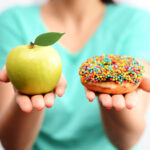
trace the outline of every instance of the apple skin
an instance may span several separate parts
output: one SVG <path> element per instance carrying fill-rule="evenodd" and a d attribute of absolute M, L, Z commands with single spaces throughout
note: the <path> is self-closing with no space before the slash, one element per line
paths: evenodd
<path fill-rule="evenodd" d="M 15 48 L 10 51 L 7 57 L 6 64 L 6 65 L 8 76 L 14 87 L 21 93 L 29 95 L 42 94 L 52 91 L 56 86 L 60 78 L 62 71 L 62 63 L 60 57 L 58 53 L 55 49 L 50 46 L 40 46 L 34 45 L 33 48 L 30 48 L 31 45 L 23 45 Z"/>

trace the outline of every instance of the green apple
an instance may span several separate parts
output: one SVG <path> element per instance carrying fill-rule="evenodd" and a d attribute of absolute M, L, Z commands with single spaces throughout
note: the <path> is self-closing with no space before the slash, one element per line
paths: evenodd
<path fill-rule="evenodd" d="M 60 57 L 58 53 L 55 49 L 50 46 L 42 46 L 34 45 L 33 43 L 28 45 L 19 46 L 15 48 L 10 51 L 7 57 L 6 63 L 7 73 L 8 71 L 8 76 L 14 87 L 20 92 L 24 94 L 30 95 L 46 93 L 53 90 L 56 86 L 60 78 L 62 71 L 62 65 Z"/>

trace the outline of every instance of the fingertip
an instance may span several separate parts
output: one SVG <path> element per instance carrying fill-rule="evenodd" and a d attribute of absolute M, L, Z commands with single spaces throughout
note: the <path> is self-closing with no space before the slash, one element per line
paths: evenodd
<path fill-rule="evenodd" d="M 93 99 L 89 99 L 88 98 L 89 102 L 93 102 L 95 100 Z"/>
<path fill-rule="evenodd" d="M 115 107 L 115 110 L 117 111 L 121 111 L 125 108 L 123 107 Z"/>
<path fill-rule="evenodd" d="M 144 90 L 148 92 L 150 92 L 150 76 L 148 74 L 144 74 L 144 76 L 140 84 L 140 87 Z"/>
<path fill-rule="evenodd" d="M 52 106 L 48 105 L 45 106 L 48 108 L 52 108 Z"/>
<path fill-rule="evenodd" d="M 58 97 L 62 97 L 64 95 L 66 87 L 67 87 L 67 82 L 64 76 L 62 74 L 61 77 L 55 89 L 55 92 Z"/>
<path fill-rule="evenodd" d="M 51 104 L 51 102 L 48 102 L 44 104 L 46 105 L 45 106 L 48 108 L 53 108 L 51 107 L 55 104 Z"/>
<path fill-rule="evenodd" d="M 45 106 L 48 108 L 50 108 L 54 105 L 55 101 L 55 95 L 52 91 L 51 93 L 46 94 L 44 97 Z"/>
<path fill-rule="evenodd" d="M 29 101 L 21 100 L 23 101 L 19 103 L 19 105 L 22 111 L 29 114 L 32 112 L 32 105 Z"/>
<path fill-rule="evenodd" d="M 58 90 L 57 95 L 58 97 L 62 97 L 64 93 L 65 92 L 59 91 Z"/>
<path fill-rule="evenodd" d="M 27 107 L 27 104 L 25 108 L 24 106 L 24 112 L 27 112 L 29 115 L 32 111 L 32 105 L 30 104 L 29 103 Z"/>
<path fill-rule="evenodd" d="M 129 102 L 127 103 L 126 101 L 126 108 L 129 110 L 133 109 L 136 105 L 136 103 L 132 103 L 131 101 L 131 103 Z"/>
<path fill-rule="evenodd" d="M 56 93 L 58 97 L 62 97 L 64 95 L 65 91 L 65 89 L 63 88 L 57 88 L 56 91 Z"/>
<path fill-rule="evenodd" d="M 102 104 L 105 108 L 106 106 L 106 109 L 111 109 L 112 107 L 112 97 L 108 94 L 99 94 L 99 97 L 98 95 L 99 100 Z"/>
<path fill-rule="evenodd" d="M 9 81 L 6 69 L 6 66 L 4 66 L 0 72 L 0 82 L 8 82 Z"/>
<path fill-rule="evenodd" d="M 21 94 L 18 94 L 16 98 L 16 101 L 17 103 L 20 107 L 23 112 L 28 113 L 28 114 L 32 112 L 32 105 L 30 100 L 29 97 Z"/>
<path fill-rule="evenodd" d="M 43 110 L 43 109 L 45 105 L 44 100 L 42 95 L 34 95 L 36 96 L 32 96 L 31 99 L 33 107 L 35 108 L 39 111 Z"/>
<path fill-rule="evenodd" d="M 62 97 L 63 96 L 63 92 L 62 91 L 58 89 L 57 91 L 56 89 L 56 94 L 58 97 Z"/>
<path fill-rule="evenodd" d="M 32 112 L 32 110 L 28 111 L 23 111 L 27 114 L 31 114 Z"/>
<path fill-rule="evenodd" d="M 111 107 L 104 107 L 108 110 L 111 110 L 113 108 Z"/>
<path fill-rule="evenodd" d="M 129 110 L 133 109 L 136 105 L 136 103 L 128 103 L 127 105 L 126 103 L 126 108 Z"/>
<path fill-rule="evenodd" d="M 113 107 L 114 107 L 116 111 L 120 111 L 124 109 L 125 105 L 125 100 L 123 96 L 124 95 L 113 95 L 112 98 L 113 103 Z"/>
<path fill-rule="evenodd" d="M 41 107 L 37 107 L 37 109 L 36 107 L 37 111 L 43 111 L 44 107 L 45 106 Z"/>
<path fill-rule="evenodd" d="M 129 111 L 130 110 L 134 108 L 134 106 L 131 106 L 127 105 L 126 107 Z"/>
<path fill-rule="evenodd" d="M 136 105 L 137 101 L 137 97 L 138 99 L 137 94 L 134 90 L 133 92 L 126 94 L 125 97 L 126 108 L 129 110 L 133 109 Z"/>
<path fill-rule="evenodd" d="M 93 91 L 87 90 L 86 91 L 86 95 L 87 99 L 91 102 L 93 102 L 96 97 L 95 93 Z"/>

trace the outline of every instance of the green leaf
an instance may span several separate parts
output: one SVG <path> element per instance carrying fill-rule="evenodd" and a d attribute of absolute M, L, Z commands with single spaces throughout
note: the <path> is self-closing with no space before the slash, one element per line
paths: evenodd
<path fill-rule="evenodd" d="M 44 46 L 48 46 L 53 44 L 57 42 L 65 33 L 50 32 L 46 33 L 40 35 L 36 38 L 34 43 L 35 45 Z"/>

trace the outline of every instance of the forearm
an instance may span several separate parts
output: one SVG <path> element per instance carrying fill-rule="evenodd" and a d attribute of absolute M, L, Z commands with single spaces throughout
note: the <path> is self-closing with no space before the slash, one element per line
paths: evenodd
<path fill-rule="evenodd" d="M 141 136 L 141 135 L 143 132 L 145 124 L 145 121 L 141 119 L 140 118 L 138 121 L 134 121 L 137 119 L 133 119 L 132 123 L 130 122 L 129 121 L 129 125 L 124 125 L 122 119 L 116 119 L 117 117 L 120 118 L 126 115 L 126 111 L 119 112 L 115 112 L 115 110 L 103 110 L 101 111 L 102 115 L 102 119 L 104 128 L 107 135 L 112 144 L 118 148 L 120 150 L 128 150 L 135 145 Z M 112 115 L 107 115 L 106 113 L 109 113 L 105 111 L 110 111 L 108 112 Z M 101 109 L 106 109 L 104 108 L 103 108 Z M 135 125 L 130 125 L 133 124 Z M 121 113 L 120 115 L 119 113 Z M 129 113 L 128 115 L 130 115 Z M 104 114 L 105 113 L 105 116 Z M 141 123 L 140 121 L 141 120 Z"/>
<path fill-rule="evenodd" d="M 38 112 L 33 110 L 33 111 L 30 115 L 23 113 L 17 104 L 16 103 L 14 99 L 11 104 L 8 107 L 0 116 L 0 139 L 2 142 L 2 143 L 6 150 L 28 150 L 32 146 L 40 128 L 43 118 L 44 111 Z"/>
<path fill-rule="evenodd" d="M 108 137 L 112 143 L 114 145 L 120 150 L 128 150 L 136 144 L 140 138 L 144 130 L 145 126 L 144 114 L 146 107 L 148 96 L 148 94 L 144 92 L 144 93 L 142 92 L 140 96 L 144 98 L 139 98 L 139 101 L 137 105 L 133 110 L 129 110 L 125 109 L 120 112 L 119 112 L 115 110 L 106 110 L 104 107 L 100 106 L 101 108 L 101 114 L 104 128 L 106 133 Z"/>

